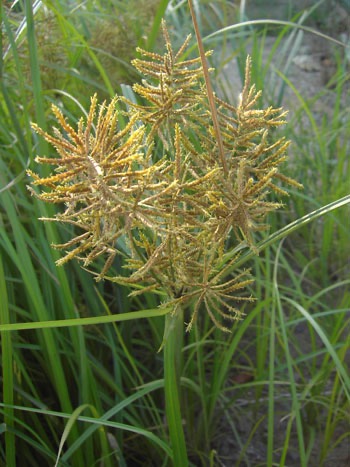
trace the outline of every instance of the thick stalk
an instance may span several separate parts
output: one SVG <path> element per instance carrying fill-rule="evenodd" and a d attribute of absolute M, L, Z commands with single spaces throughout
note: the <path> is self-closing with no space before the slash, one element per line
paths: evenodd
<path fill-rule="evenodd" d="M 170 441 L 173 452 L 173 461 L 175 467 L 186 467 L 189 465 L 187 455 L 185 439 L 182 422 L 180 400 L 180 380 L 182 365 L 183 323 L 183 313 L 177 313 L 175 316 L 167 315 L 165 324 L 166 328 L 166 340 L 164 344 L 164 376 L 165 394 L 166 416 L 169 431 Z"/>

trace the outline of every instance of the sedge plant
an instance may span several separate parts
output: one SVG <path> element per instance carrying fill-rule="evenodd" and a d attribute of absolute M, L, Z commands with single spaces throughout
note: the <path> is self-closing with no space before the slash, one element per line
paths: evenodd
<path fill-rule="evenodd" d="M 4 415 L 5 445 L 1 445 L 1 457 L 9 467 L 15 464 L 15 455 L 25 465 L 42 465 L 43 459 L 65 465 L 69 459 L 75 465 L 91 465 L 96 459 L 96 452 L 106 465 L 127 465 L 123 461 L 123 442 L 127 462 L 134 463 L 132 438 L 144 461 L 152 451 L 165 465 L 173 455 L 166 441 L 162 403 L 149 400 L 147 393 L 163 387 L 163 379 L 146 384 L 137 370 L 142 367 L 152 379 L 161 375 L 150 362 L 153 357 L 161 363 L 161 354 L 153 355 L 154 342 L 160 343 L 163 318 L 173 307 L 156 307 L 160 296 L 166 298 L 160 287 L 130 300 L 126 297 L 129 287 L 114 287 L 103 281 L 93 286 L 92 278 L 73 261 L 68 268 L 55 268 L 50 259 L 59 257 L 60 251 L 50 251 L 49 243 L 60 243 L 55 231 L 62 227 L 46 221 L 42 226 L 36 220 L 37 216 L 48 217 L 56 207 L 26 197 L 21 181 L 32 153 L 32 137 L 29 126 L 30 110 L 38 112 L 35 119 L 41 128 L 52 126 L 42 106 L 51 97 L 46 91 L 40 92 L 39 64 L 36 59 L 34 30 L 31 26 L 28 30 L 35 100 L 28 99 L 28 71 L 21 74 L 19 65 L 15 86 L 2 79 L 3 105 L 1 115 L 2 136 L 7 145 L 1 144 L 1 220 L 0 239 L 4 269 L 0 267 L 1 301 L 1 322 L 3 403 L 0 408 Z M 191 399 L 180 400 L 183 419 L 186 413 L 185 434 L 191 451 L 199 451 L 191 438 L 192 433 L 200 440 L 202 455 L 206 456 L 213 444 L 212 434 L 224 433 L 227 440 L 227 430 L 217 430 L 212 418 L 219 419 L 224 398 L 224 407 L 233 432 L 238 419 L 228 408 L 240 409 L 230 390 L 240 391 L 236 381 L 233 388 L 228 387 L 231 375 L 235 368 L 235 360 L 240 359 L 245 346 L 241 339 L 247 329 L 259 332 L 255 339 L 249 336 L 249 345 L 258 344 L 259 366 L 266 368 L 263 347 L 268 335 L 278 343 L 282 338 L 280 326 L 273 323 L 280 313 L 278 284 L 272 274 L 267 247 L 297 229 L 350 201 L 349 195 L 299 219 L 278 232 L 272 227 L 270 237 L 247 248 L 247 241 L 238 242 L 233 235 L 229 235 L 221 263 L 223 267 L 241 250 L 241 256 L 222 275 L 222 279 L 241 270 L 253 258 L 262 270 L 254 272 L 254 293 L 259 299 L 243 320 L 225 326 L 234 332 L 230 335 L 212 327 L 207 334 L 206 327 L 210 320 L 202 305 L 197 314 L 197 323 L 185 337 L 185 347 L 179 339 L 173 351 L 182 353 L 185 365 L 178 359 L 182 379 L 179 391 L 181 398 L 191 382 Z M 304 272 L 300 275 L 291 270 L 290 277 L 280 281 L 283 311 L 290 332 L 294 311 L 298 314 L 304 312 L 312 330 L 327 342 L 312 320 L 325 321 L 337 316 L 337 326 L 333 325 L 334 320 L 327 322 L 327 329 L 332 331 L 325 356 L 329 360 L 326 372 L 321 367 L 310 385 L 305 367 L 298 369 L 299 361 L 310 362 L 310 371 L 314 374 L 317 353 L 314 345 L 308 354 L 301 345 L 296 357 L 294 347 L 292 364 L 298 371 L 298 394 L 293 396 L 293 413 L 298 414 L 298 397 L 302 406 L 301 414 L 315 412 L 310 410 L 316 390 L 321 396 L 323 386 L 329 392 L 329 381 L 335 378 L 331 404 L 327 404 L 328 418 L 323 440 L 322 458 L 330 451 L 332 430 L 339 428 L 341 394 L 347 377 L 336 357 L 344 358 L 348 345 L 344 342 L 340 351 L 339 334 L 346 326 L 345 315 L 348 311 L 349 297 L 344 295 L 340 310 L 328 310 L 324 297 L 329 295 L 327 288 L 311 297 L 302 294 L 301 285 Z M 277 391 L 284 359 L 276 355 L 279 363 L 272 372 L 268 403 L 271 408 L 279 397 Z M 106 302 L 110 297 L 122 312 L 115 315 L 106 305 L 102 312 L 109 316 L 101 316 L 99 310 L 102 300 L 96 303 L 95 290 L 103 291 Z M 245 393 L 249 388 L 264 387 L 266 373 L 258 368 L 255 380 L 243 386 Z M 249 463 L 245 452 L 253 435 L 252 431 L 247 442 L 235 439 L 240 457 Z M 271 301 L 261 289 L 261 278 L 271 287 L 275 305 L 269 314 Z M 123 254 L 117 254 L 113 263 L 118 268 L 128 250 L 121 237 L 118 245 Z M 252 80 L 258 84 L 259 57 L 253 54 Z M 71 39 L 71 25 L 62 6 L 60 17 Z M 154 160 L 158 158 L 163 146 L 155 134 Z M 37 150 L 41 155 L 48 153 L 47 142 L 40 138 Z M 278 455 L 277 443 L 269 442 L 269 459 Z M 64 87 L 85 107 L 82 95 L 75 89 Z M 303 426 L 297 425 L 298 435 L 307 437 L 308 426 L 303 422 Z M 138 378 L 129 377 L 127 368 L 122 364 L 125 358 Z M 196 392 L 193 375 L 199 373 L 201 387 Z M 154 335 L 150 338 L 146 322 L 139 319 L 147 316 Z M 210 353 L 208 336 L 212 331 L 216 339 Z M 116 433 L 117 448 L 112 459 L 110 451 L 115 449 L 111 432 Z M 138 422 L 148 409 L 155 416 Z M 149 50 L 153 50 L 150 39 L 139 44 Z M 266 263 L 255 253 L 265 248 Z M 34 26 L 28 2 L 28 25 Z M 69 100 L 65 100 L 64 115 L 69 115 Z M 285 255 L 281 254 L 276 258 L 286 267 Z M 341 194 L 327 191 L 330 201 Z M 88 403 L 93 405 L 93 417 L 88 417 Z M 305 150 L 302 163 L 307 165 L 309 152 Z M 10 22 L 5 20 L 6 31 L 11 38 Z M 300 394 L 300 374 L 306 389 Z M 295 174 L 298 181 L 308 169 L 303 167 L 302 173 Z M 306 441 L 307 456 L 311 456 L 310 443 Z M 110 79 L 110 70 L 98 77 Z M 273 423 L 269 423 L 269 438 L 273 435 Z M 14 53 L 18 42 L 16 34 L 12 47 Z M 311 180 L 304 181 L 309 195 Z M 130 304 L 141 311 L 128 312 Z M 174 49 L 174 25 L 172 20 L 172 45 Z M 266 82 L 260 86 L 266 98 Z M 156 426 L 160 431 L 160 438 L 154 436 Z M 189 304 L 184 313 L 190 313 L 193 304 Z M 294 418 L 290 417 L 288 427 L 294 426 Z M 94 317 L 84 318 L 87 309 Z M 135 320 L 132 326 L 120 321 Z M 269 420 L 274 421 L 272 408 L 269 412 Z M 50 2 L 50 6 L 62 5 L 62 2 Z M 293 343 L 293 334 L 289 332 L 288 341 Z M 210 454 L 210 466 L 215 455 L 213 450 Z M 63 432 L 62 424 L 66 418 L 68 422 Z M 114 94 L 112 87 L 107 85 L 109 94 Z M 60 412 L 53 412 L 47 408 L 59 408 Z M 78 35 L 74 34 L 74 43 L 79 42 Z M 304 194 L 291 197 L 293 202 Z M 279 465 L 284 465 L 284 452 Z M 193 142 L 197 144 L 197 135 L 193 135 Z M 89 96 L 93 91 L 88 90 L 83 94 Z M 295 211 L 303 214 L 308 208 Z M 55 320 L 56 311 L 62 319 Z M 47 163 L 43 171 L 51 170 Z M 59 444 L 57 434 L 63 434 Z M 282 431 L 279 422 L 275 429 Z M 277 389 L 273 393 L 273 379 Z M 293 243 L 293 254 L 298 253 Z M 294 338 L 299 346 L 299 335 Z M 167 421 L 172 421 L 168 410 Z M 83 72 L 78 79 L 87 77 Z M 114 274 L 112 267 L 107 274 Z M 38 37 L 38 49 L 42 45 Z M 263 106 L 260 99 L 256 105 Z M 206 428 L 210 426 L 209 438 Z M 147 426 L 147 431 L 138 426 Z M 70 228 L 66 222 L 65 231 Z M 13 141 L 14 130 L 17 138 Z M 204 414 L 198 412 L 202 407 Z"/>
<path fill-rule="evenodd" d="M 118 96 L 99 105 L 96 96 L 92 96 L 87 118 L 81 118 L 74 129 L 56 105 L 51 108 L 58 122 L 50 133 L 33 123 L 33 129 L 55 148 L 57 155 L 53 157 L 37 157 L 36 162 L 56 167 L 51 174 L 43 176 L 29 170 L 33 186 L 45 187 L 44 191 L 38 192 L 31 186 L 31 193 L 43 201 L 64 206 L 57 214 L 43 220 L 63 223 L 71 227 L 72 237 L 67 243 L 53 245 L 66 253 L 56 263 L 62 265 L 75 258 L 94 274 L 97 281 L 106 280 L 133 288 L 132 296 L 153 292 L 161 297 L 160 311 L 171 310 L 165 317 L 163 344 L 164 350 L 164 381 L 167 420 L 175 465 L 188 465 L 188 460 L 181 411 L 180 383 L 183 322 L 188 332 L 203 313 L 207 313 L 215 326 L 224 331 L 230 331 L 229 323 L 243 318 L 244 305 L 254 300 L 246 290 L 254 280 L 247 269 L 242 269 L 239 250 L 246 246 L 254 255 L 258 252 L 254 239 L 255 232 L 268 229 L 265 219 L 268 213 L 280 207 L 282 203 L 269 200 L 269 193 L 287 194 L 280 184 L 301 187 L 297 182 L 279 171 L 290 142 L 283 138 L 271 140 L 271 130 L 285 123 L 285 112 L 280 108 L 257 108 L 260 94 L 251 83 L 251 59 L 247 57 L 244 84 L 237 107 L 217 98 L 211 89 L 206 57 L 193 15 L 201 57 L 189 58 L 186 53 L 190 40 L 189 35 L 177 52 L 173 50 L 167 27 L 163 22 L 164 55 L 137 48 L 140 58 L 133 60 L 133 65 L 144 77 L 143 82 L 132 87 L 142 103 L 137 103 Z M 125 273 L 116 276 L 109 273 L 117 256 L 122 257 Z"/>

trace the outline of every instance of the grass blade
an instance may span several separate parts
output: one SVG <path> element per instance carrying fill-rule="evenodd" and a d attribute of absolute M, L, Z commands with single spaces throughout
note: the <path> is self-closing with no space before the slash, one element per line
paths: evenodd
<path fill-rule="evenodd" d="M 295 307 L 304 317 L 311 325 L 318 335 L 322 341 L 333 360 L 335 364 L 336 369 L 342 382 L 345 393 L 350 402 L 350 377 L 347 371 L 344 366 L 340 360 L 338 355 L 322 328 L 310 314 L 307 310 L 294 300 L 287 297 L 285 297 L 285 300 Z M 350 346 L 350 336 L 348 336 L 348 341 Z"/>
<path fill-rule="evenodd" d="M 2 370 L 3 388 L 4 412 L 5 436 L 6 463 L 7 467 L 15 467 L 16 463 L 15 452 L 15 439 L 13 431 L 13 420 L 14 412 L 12 406 L 14 401 L 13 362 L 13 357 L 12 336 L 6 332 L 1 332 L 1 356 Z M 2 259 L 0 255 L 0 323 L 3 324 L 10 323 L 10 313 L 4 272 Z"/>
<path fill-rule="evenodd" d="M 307 467 L 307 463 L 305 449 L 303 428 L 301 416 L 301 409 L 298 397 L 293 369 L 293 362 L 289 347 L 287 330 L 280 297 L 277 276 L 279 259 L 282 243 L 281 241 L 277 250 L 275 261 L 273 278 L 274 290 L 274 303 L 277 308 L 284 347 L 284 351 L 287 363 L 288 372 L 292 399 L 292 404 L 293 418 L 295 418 L 298 438 L 300 459 L 299 459 L 301 467 Z"/>
<path fill-rule="evenodd" d="M 164 17 L 165 13 L 166 10 L 170 0 L 160 0 L 156 14 L 154 19 L 153 22 L 152 28 L 148 36 L 147 43 L 147 50 L 153 50 L 157 38 L 161 23 L 162 18 Z"/>
<path fill-rule="evenodd" d="M 143 310 L 105 316 L 99 316 L 84 318 L 79 318 L 59 320 L 33 322 L 10 324 L 0 324 L 0 331 L 13 331 L 35 329 L 48 329 L 64 327 L 69 327 L 93 325 L 111 323 L 148 318 L 157 317 L 168 314 L 171 310 L 170 308 L 157 308 L 153 309 Z"/>
<path fill-rule="evenodd" d="M 55 467 L 58 467 L 58 465 L 63 448 L 64 444 L 66 441 L 73 425 L 78 420 L 79 416 L 86 408 L 90 407 L 89 404 L 84 404 L 84 405 L 77 407 L 72 414 L 70 418 L 69 418 L 64 430 L 60 441 L 59 448 L 55 465 Z"/>

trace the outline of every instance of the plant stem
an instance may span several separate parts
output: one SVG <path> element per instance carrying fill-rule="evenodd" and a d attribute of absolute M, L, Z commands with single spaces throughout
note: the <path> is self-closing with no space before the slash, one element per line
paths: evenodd
<path fill-rule="evenodd" d="M 167 314 L 165 325 L 167 329 L 167 337 L 164 346 L 164 375 L 165 395 L 166 415 L 168 426 L 171 445 L 173 452 L 173 462 L 175 467 L 185 467 L 189 466 L 182 422 L 180 402 L 180 379 L 182 364 L 181 365 L 183 334 L 183 313 L 181 312 L 174 315 Z"/>
<path fill-rule="evenodd" d="M 216 108 L 214 95 L 209 75 L 209 72 L 205 53 L 202 40 L 193 6 L 192 0 L 188 0 L 190 10 L 193 24 L 195 31 L 196 37 L 202 65 L 203 71 L 207 92 L 208 100 L 210 108 L 213 125 L 218 146 L 218 150 L 223 170 L 225 175 L 227 175 L 228 171 L 227 165 L 225 157 L 224 149 L 221 132 L 220 130 L 217 112 Z"/>

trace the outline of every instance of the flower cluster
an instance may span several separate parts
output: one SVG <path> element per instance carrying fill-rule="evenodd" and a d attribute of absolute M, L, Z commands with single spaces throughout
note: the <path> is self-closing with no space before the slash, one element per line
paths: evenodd
<path fill-rule="evenodd" d="M 224 149 L 224 161 L 216 140 L 207 98 L 200 59 L 183 59 L 190 37 L 177 52 L 173 51 L 167 28 L 163 25 L 166 52 L 162 55 L 138 49 L 141 57 L 132 63 L 144 76 L 142 83 L 133 86 L 140 99 L 138 104 L 119 97 L 98 107 L 96 97 L 91 98 L 91 106 L 86 121 L 82 118 L 74 130 L 56 106 L 52 108 L 61 130 L 54 128 L 52 136 L 34 125 L 34 129 L 56 149 L 58 156 L 53 158 L 37 157 L 37 162 L 57 166 L 53 174 L 43 178 L 30 171 L 34 185 L 45 186 L 48 190 L 38 194 L 31 189 L 38 198 L 51 203 L 64 203 L 65 209 L 51 220 L 72 224 L 77 234 L 69 242 L 55 246 L 66 251 L 59 265 L 75 257 L 87 267 L 102 254 L 106 260 L 96 279 L 106 279 L 135 287 L 134 294 L 161 289 L 168 297 L 166 305 L 172 304 L 175 312 L 180 308 L 192 306 L 192 315 L 186 328 L 190 329 L 201 309 L 205 308 L 214 324 L 226 331 L 225 321 L 239 318 L 242 314 L 236 303 L 253 299 L 242 292 L 253 280 L 247 271 L 238 271 L 231 277 L 237 255 L 225 262 L 224 255 L 228 244 L 239 246 L 242 242 L 254 249 L 253 231 L 266 228 L 264 221 L 267 213 L 279 207 L 279 203 L 268 201 L 268 193 L 286 194 L 278 185 L 280 181 L 297 186 L 297 182 L 279 173 L 289 142 L 282 139 L 270 142 L 270 130 L 284 123 L 284 114 L 281 109 L 255 109 L 260 95 L 250 83 L 250 58 L 247 59 L 245 83 L 238 106 L 233 106 L 216 98 L 219 125 Z M 129 276 L 107 276 L 117 254 L 122 255 Z M 121 129 L 119 123 L 126 118 L 127 122 Z M 118 110 L 124 105 L 128 111 Z"/>

